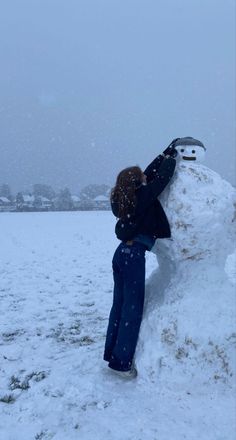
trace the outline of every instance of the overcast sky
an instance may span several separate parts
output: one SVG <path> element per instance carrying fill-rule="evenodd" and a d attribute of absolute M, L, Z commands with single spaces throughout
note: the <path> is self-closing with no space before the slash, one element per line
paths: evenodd
<path fill-rule="evenodd" d="M 67 186 L 76 193 L 85 185 L 91 183 L 106 183 L 112 185 L 118 172 L 124 167 L 138 164 L 143 168 L 177 136 L 192 136 L 201 140 L 207 147 L 206 165 L 221 173 L 223 177 L 232 182 L 236 167 L 235 142 L 235 0 L 0 0 L 0 183 L 9 183 L 14 191 L 27 189 L 34 183 L 48 183 L 56 189 Z"/>

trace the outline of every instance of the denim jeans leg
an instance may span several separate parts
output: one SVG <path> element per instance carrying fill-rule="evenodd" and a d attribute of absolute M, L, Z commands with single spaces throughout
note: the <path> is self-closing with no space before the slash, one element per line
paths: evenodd
<path fill-rule="evenodd" d="M 116 343 L 120 322 L 122 311 L 124 287 L 123 273 L 120 269 L 119 264 L 119 252 L 115 252 L 113 260 L 113 277 L 114 281 L 113 302 L 112 307 L 110 313 L 105 345 L 104 360 L 109 362 L 114 348 Z"/>
<path fill-rule="evenodd" d="M 145 251 L 137 246 L 136 249 L 132 250 L 123 261 L 124 285 L 123 291 L 124 293 L 124 298 L 122 306 L 122 311 L 117 338 L 116 344 L 113 350 L 109 366 L 117 370 L 125 371 L 130 369 L 131 367 L 137 343 L 142 318 L 145 290 Z"/>

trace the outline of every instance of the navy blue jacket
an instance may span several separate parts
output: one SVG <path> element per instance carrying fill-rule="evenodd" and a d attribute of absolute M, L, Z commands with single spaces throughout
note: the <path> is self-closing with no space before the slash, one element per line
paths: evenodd
<path fill-rule="evenodd" d="M 149 235 L 153 238 L 166 238 L 171 236 L 170 226 L 167 217 L 161 204 L 157 197 L 159 196 L 172 178 L 176 164 L 176 160 L 170 157 L 166 158 L 162 155 L 158 155 L 145 170 L 144 173 L 147 177 L 147 185 L 142 185 L 136 190 L 137 204 L 136 202 L 135 214 L 126 220 L 119 219 L 116 225 L 115 231 L 118 239 L 125 241 L 132 240 L 136 235 L 141 234 Z M 118 202 L 111 202 L 112 213 L 117 217 L 118 215 Z"/>

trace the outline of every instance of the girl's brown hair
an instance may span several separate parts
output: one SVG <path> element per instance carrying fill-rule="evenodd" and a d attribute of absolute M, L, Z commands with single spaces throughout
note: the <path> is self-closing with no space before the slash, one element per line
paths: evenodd
<path fill-rule="evenodd" d="M 142 177 L 143 173 L 139 166 L 135 166 L 133 167 L 129 167 L 123 170 L 118 174 L 115 187 L 111 190 L 111 203 L 118 203 L 118 218 L 123 219 L 128 216 L 129 217 L 135 213 L 136 201 L 136 190 L 142 183 Z"/>

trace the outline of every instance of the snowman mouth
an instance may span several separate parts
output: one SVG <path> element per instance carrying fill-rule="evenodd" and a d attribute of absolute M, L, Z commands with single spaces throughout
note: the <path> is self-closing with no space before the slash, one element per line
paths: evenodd
<path fill-rule="evenodd" d="M 182 156 L 183 160 L 188 160 L 192 161 L 196 160 L 196 157 L 192 157 Z"/>

